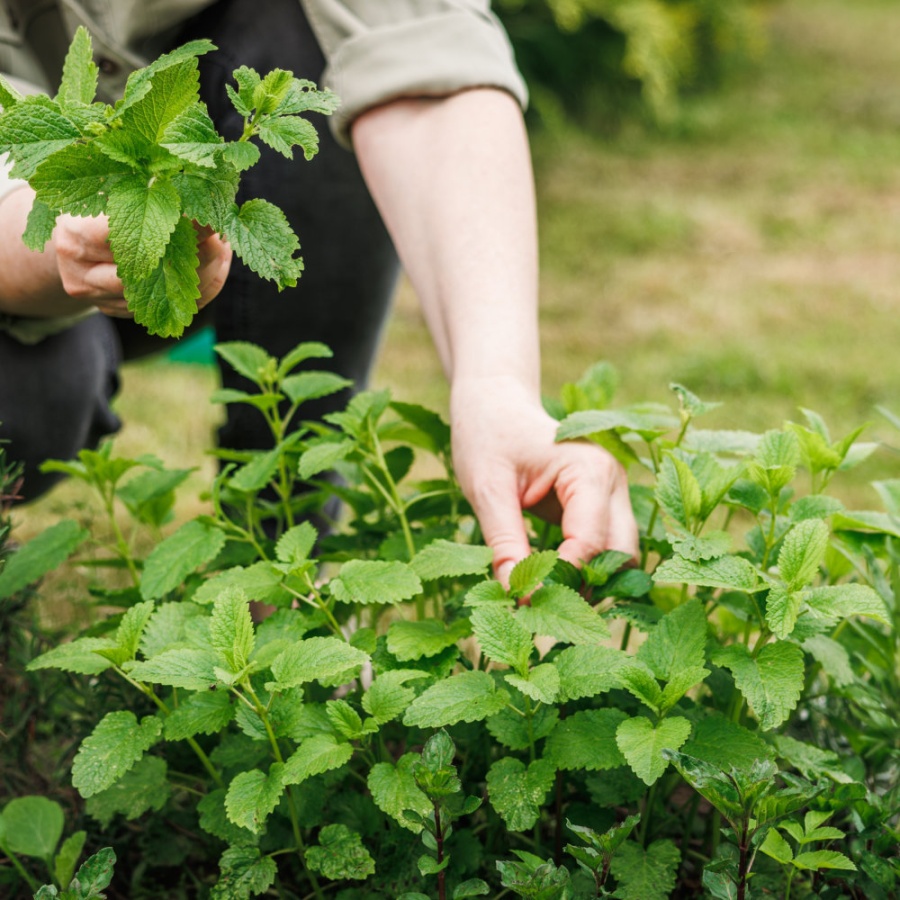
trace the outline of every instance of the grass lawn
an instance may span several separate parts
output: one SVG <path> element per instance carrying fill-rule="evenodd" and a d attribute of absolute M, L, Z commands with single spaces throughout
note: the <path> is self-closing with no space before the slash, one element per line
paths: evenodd
<path fill-rule="evenodd" d="M 888 0 L 784 0 L 768 7 L 769 46 L 759 67 L 734 79 L 724 90 L 687 98 L 678 125 L 666 132 L 631 122 L 613 136 L 572 132 L 535 135 L 534 151 L 541 217 L 544 387 L 550 395 L 600 358 L 613 362 L 620 375 L 619 402 L 667 401 L 673 380 L 724 406 L 708 419 L 711 426 L 762 430 L 799 416 L 799 406 L 820 411 L 836 436 L 871 420 L 870 438 L 900 447 L 900 436 L 875 409 L 880 403 L 900 414 L 900 87 L 900 6 Z M 198 466 L 208 475 L 213 463 L 203 453 L 210 445 L 218 411 L 206 400 L 216 381 L 211 368 L 160 361 L 126 367 L 118 409 L 126 424 L 117 445 L 124 455 L 153 451 L 175 466 Z M 391 387 L 398 398 L 446 408 L 446 387 L 411 291 L 401 287 L 374 384 Z M 64 485 L 19 515 L 22 537 L 83 506 L 85 496 L 76 485 Z M 878 502 L 867 481 L 897 473 L 900 454 L 887 445 L 848 484 L 848 503 L 870 506 Z"/>

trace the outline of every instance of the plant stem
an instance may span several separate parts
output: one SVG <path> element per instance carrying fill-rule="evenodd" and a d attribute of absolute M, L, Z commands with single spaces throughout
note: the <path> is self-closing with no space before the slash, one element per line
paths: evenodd
<path fill-rule="evenodd" d="M 37 892 L 40 886 L 37 882 L 24 867 L 16 855 L 9 850 L 6 846 L 0 843 L 0 848 L 10 861 L 20 876 L 28 885 L 31 892 L 33 893 Z"/>
<path fill-rule="evenodd" d="M 433 801 L 434 814 L 436 827 L 435 836 L 437 847 L 437 861 L 439 865 L 443 862 L 444 855 L 443 851 L 444 837 L 441 823 L 440 808 L 437 801 Z M 438 873 L 438 892 L 439 900 L 446 900 L 445 870 L 441 869 Z"/>

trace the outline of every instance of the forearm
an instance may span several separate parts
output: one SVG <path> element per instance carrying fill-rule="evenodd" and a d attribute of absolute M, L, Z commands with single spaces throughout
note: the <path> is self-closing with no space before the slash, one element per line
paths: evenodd
<path fill-rule="evenodd" d="M 30 188 L 23 187 L 12 191 L 0 200 L 0 311 L 19 316 L 41 318 L 69 316 L 84 311 L 86 303 L 72 298 L 64 291 L 51 243 L 42 253 L 29 250 L 21 240 L 34 196 Z"/>
<path fill-rule="evenodd" d="M 415 289 L 451 385 L 484 379 L 511 378 L 537 397 L 539 389 L 539 347 L 537 323 L 537 248 L 534 192 L 528 144 L 519 106 L 505 90 L 471 89 L 443 99 L 401 100 L 370 110 L 357 119 L 352 128 L 354 146 L 365 177 Z"/>

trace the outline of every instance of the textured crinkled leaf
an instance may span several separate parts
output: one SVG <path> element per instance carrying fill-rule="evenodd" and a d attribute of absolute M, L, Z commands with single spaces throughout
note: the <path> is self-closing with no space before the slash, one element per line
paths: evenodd
<path fill-rule="evenodd" d="M 111 651 L 116 649 L 116 643 L 108 638 L 98 638 L 82 637 L 60 645 L 42 654 L 29 662 L 27 667 L 29 671 L 52 668 L 83 674 L 99 674 L 113 665 L 113 661 L 97 652 L 102 650 Z"/>
<path fill-rule="evenodd" d="M 729 646 L 716 652 L 711 661 L 730 670 L 737 686 L 758 718 L 762 729 L 769 730 L 783 723 L 799 701 L 804 682 L 803 651 L 796 645 L 784 641 L 765 645 L 754 659 L 745 646 L 738 644 Z"/>
<path fill-rule="evenodd" d="M 505 680 L 511 685 L 533 700 L 546 704 L 556 703 L 559 695 L 560 679 L 558 671 L 554 664 L 544 663 L 536 666 L 528 671 L 527 676 L 522 676 L 512 673 L 506 675 Z"/>
<path fill-rule="evenodd" d="M 280 689 L 296 686 L 310 682 L 317 681 L 326 686 L 344 683 L 343 678 L 352 679 L 369 659 L 369 655 L 338 638 L 332 637 L 310 637 L 292 646 L 279 655 L 270 666 Z"/>
<path fill-rule="evenodd" d="M 705 662 L 705 648 L 707 637 L 707 621 L 705 612 L 699 600 L 691 599 L 666 614 L 650 632 L 647 639 L 638 650 L 637 657 L 649 666 L 656 676 L 664 680 L 671 680 L 679 671 L 703 666 Z"/>
<path fill-rule="evenodd" d="M 778 564 L 780 575 L 790 591 L 796 591 L 804 587 L 812 580 L 824 558 L 829 538 L 829 528 L 821 519 L 806 519 L 793 527 L 785 536 L 778 559 Z"/>
<path fill-rule="evenodd" d="M 467 575 L 481 575 L 487 571 L 493 561 L 493 550 L 487 546 L 460 544 L 442 538 L 429 544 L 416 554 L 411 563 L 413 569 L 424 582 L 441 578 L 456 578 Z"/>
<path fill-rule="evenodd" d="M 51 239 L 60 211 L 53 209 L 45 203 L 36 198 L 28 215 L 25 230 L 22 236 L 23 244 L 34 252 L 42 252 L 47 242 Z"/>
<path fill-rule="evenodd" d="M 275 762 L 267 773 L 257 769 L 241 772 L 235 776 L 228 787 L 225 799 L 225 806 L 228 817 L 233 823 L 256 834 L 262 830 L 266 819 L 276 807 L 284 790 L 283 776 L 284 764 Z"/>
<path fill-rule="evenodd" d="M 274 883 L 277 872 L 276 860 L 269 856 L 262 856 L 259 848 L 243 845 L 231 847 L 224 852 L 220 860 L 220 878 L 210 894 L 210 900 L 247 900 L 251 897 L 265 893 Z"/>
<path fill-rule="evenodd" d="M 465 596 L 465 605 L 469 607 L 476 607 L 488 604 L 500 603 L 511 605 L 513 600 L 500 582 L 493 580 L 487 580 L 472 587 Z"/>
<path fill-rule="evenodd" d="M 163 808 L 169 797 L 171 790 L 167 777 L 167 766 L 165 760 L 160 757 L 147 755 L 143 757 L 114 784 L 89 798 L 86 803 L 86 812 L 107 828 L 116 814 L 123 814 L 127 820 L 133 820 L 151 810 L 157 811 Z"/>
<path fill-rule="evenodd" d="M 701 719 L 696 723 L 692 737 L 683 745 L 682 752 L 728 772 L 732 766 L 739 769 L 749 768 L 756 759 L 774 759 L 773 748 L 750 730 L 731 721 L 720 715 L 712 715 Z"/>
<path fill-rule="evenodd" d="M 507 665 L 522 673 L 526 672 L 534 646 L 531 632 L 504 606 L 492 605 L 477 608 L 471 615 L 471 624 L 482 651 L 490 660 Z"/>
<path fill-rule="evenodd" d="M 427 677 L 427 673 L 420 670 L 407 670 L 399 669 L 380 673 L 362 697 L 362 708 L 371 715 L 378 724 L 383 724 L 399 717 L 408 707 L 415 696 L 415 690 L 406 686 L 407 682 L 421 679 Z"/>
<path fill-rule="evenodd" d="M 230 672 L 238 673 L 247 665 L 255 645 L 254 629 L 247 597 L 241 590 L 229 590 L 220 594 L 215 601 L 210 621 L 210 635 L 212 645 Z"/>
<path fill-rule="evenodd" d="M 50 526 L 21 547 L 17 552 L 7 559 L 0 575 L 0 599 L 9 597 L 36 581 L 62 564 L 89 537 L 89 532 L 73 520 L 66 519 Z"/>
<path fill-rule="evenodd" d="M 285 762 L 283 777 L 284 785 L 299 784 L 309 778 L 340 767 L 350 760 L 353 754 L 353 746 L 348 743 L 338 743 L 331 734 L 319 734 L 304 740 L 297 751 Z"/>
<path fill-rule="evenodd" d="M 231 695 L 225 690 L 218 690 L 193 693 L 182 699 L 179 704 L 164 721 L 164 735 L 167 741 L 182 740 L 197 734 L 216 734 L 234 718 L 235 708 L 231 701 Z"/>
<path fill-rule="evenodd" d="M 276 370 L 276 360 L 262 348 L 257 345 L 244 341 L 231 341 L 218 343 L 214 347 L 215 352 L 238 373 L 260 387 L 264 379 L 271 376 L 267 374 Z"/>
<path fill-rule="evenodd" d="M 691 731 L 691 723 L 683 717 L 671 717 L 661 720 L 656 726 L 646 718 L 634 717 L 621 722 L 616 731 L 616 742 L 619 749 L 633 770 L 648 786 L 654 784 L 661 776 L 669 764 L 662 754 L 663 749 L 678 750 L 687 739 Z"/>
<path fill-rule="evenodd" d="M 600 694 L 619 686 L 617 673 L 629 658 L 623 651 L 598 645 L 580 645 L 566 648 L 555 658 L 555 664 L 559 672 L 561 694 L 564 699 L 575 700 Z"/>
<path fill-rule="evenodd" d="M 337 881 L 345 879 L 364 880 L 375 872 L 375 861 L 364 846 L 360 835 L 341 824 L 332 824 L 321 829 L 318 836 L 319 844 L 308 848 L 305 859 L 307 866 L 333 881 Z"/>
<path fill-rule="evenodd" d="M 836 498 L 818 494 L 799 498 L 790 506 L 790 517 L 795 522 L 800 522 L 809 519 L 824 519 L 844 510 L 844 505 Z"/>
<path fill-rule="evenodd" d="M 387 649 L 399 662 L 406 662 L 437 655 L 447 648 L 455 645 L 459 640 L 468 636 L 471 632 L 470 622 L 465 619 L 457 619 L 449 625 L 434 619 L 425 619 L 420 621 L 398 620 L 390 624 L 387 635 Z"/>
<path fill-rule="evenodd" d="M 83 26 L 78 26 L 72 39 L 65 59 L 58 93 L 56 99 L 63 106 L 74 104 L 91 104 L 96 94 L 99 70 L 93 59 L 92 45 L 89 33 Z"/>
<path fill-rule="evenodd" d="M 333 596 L 340 601 L 367 605 L 397 603 L 410 599 L 421 592 L 422 586 L 419 578 L 408 564 L 398 561 L 366 560 L 352 560 L 342 565 L 338 576 L 329 582 L 329 588 Z"/>
<path fill-rule="evenodd" d="M 251 845 L 257 840 L 256 836 L 249 831 L 236 825 L 228 819 L 224 804 L 226 793 L 226 788 L 212 790 L 201 798 L 197 803 L 197 810 L 199 814 L 199 826 L 208 833 L 230 844 Z"/>
<path fill-rule="evenodd" d="M 176 61 L 171 56 L 166 67 L 148 72 L 152 86 L 146 94 L 131 103 L 131 90 L 126 92 L 128 101 L 120 107 L 123 125 L 128 130 L 137 132 L 150 143 L 158 143 L 165 139 L 166 131 L 190 105 L 197 103 L 199 95 L 199 73 L 197 60 L 190 54 Z"/>
<path fill-rule="evenodd" d="M 14 853 L 49 860 L 55 851 L 64 827 L 64 816 L 62 808 L 57 802 L 45 797 L 36 795 L 14 798 L 3 807 L 0 818 L 4 848 Z"/>
<path fill-rule="evenodd" d="M 640 701 L 646 705 L 659 716 L 663 705 L 663 692 L 655 676 L 647 666 L 638 664 L 639 660 L 635 660 L 619 669 L 618 675 L 621 685 Z"/>
<path fill-rule="evenodd" d="M 179 337 L 198 311 L 197 301 L 200 295 L 197 252 L 198 240 L 196 232 L 188 218 L 178 218 L 171 239 L 164 249 L 164 255 L 153 271 L 142 277 L 123 276 L 125 299 L 137 323 L 145 326 L 148 332 L 163 337 Z"/>
<path fill-rule="evenodd" d="M 857 867 L 847 856 L 837 851 L 829 850 L 817 850 L 800 853 L 794 858 L 793 863 L 797 868 L 814 871 L 825 869 L 835 869 L 849 871 L 855 871 Z"/>
<path fill-rule="evenodd" d="M 519 760 L 511 757 L 505 757 L 493 763 L 487 775 L 487 790 L 491 804 L 511 831 L 524 831 L 532 828 L 539 816 L 547 794 L 555 782 L 556 767 L 546 759 L 535 760 L 527 766 Z"/>
<path fill-rule="evenodd" d="M 208 113 L 204 104 L 197 103 L 189 106 L 170 122 L 162 136 L 161 145 L 180 158 L 197 165 L 211 168 L 216 166 L 216 158 L 222 149 L 224 140 L 218 133 L 213 122 Z"/>
<path fill-rule="evenodd" d="M 732 537 L 724 531 L 715 531 L 698 536 L 690 534 L 679 537 L 672 540 L 672 545 L 675 552 L 681 558 L 695 562 L 717 559 L 728 554 L 732 547 Z"/>
<path fill-rule="evenodd" d="M 349 455 L 357 447 L 353 440 L 330 441 L 312 445 L 301 455 L 298 466 L 298 475 L 305 480 L 311 479 L 322 472 L 333 468 L 335 464 Z"/>
<path fill-rule="evenodd" d="M 750 592 L 758 590 L 761 586 L 761 580 L 757 571 L 751 563 L 742 557 L 727 555 L 715 559 L 699 562 L 676 557 L 663 561 L 655 571 L 653 577 L 656 582 L 673 582 L 701 586 L 732 589 Z"/>
<path fill-rule="evenodd" d="M 674 889 L 681 856 L 677 847 L 671 840 L 663 839 L 654 842 L 645 848 L 635 841 L 625 842 L 612 858 L 610 870 L 620 884 L 613 895 L 620 900 L 667 900 Z"/>
<path fill-rule="evenodd" d="M 490 675 L 482 671 L 463 671 L 431 686 L 413 701 L 403 719 L 404 725 L 428 728 L 438 728 L 462 721 L 468 722 L 479 721 L 496 713 L 505 706 L 508 696 L 505 691 L 497 690 Z"/>
<path fill-rule="evenodd" d="M 263 490 L 276 476 L 279 470 L 279 466 L 283 459 L 284 448 L 280 446 L 268 451 L 253 452 L 250 461 L 238 468 L 229 479 L 228 484 L 229 488 L 243 492 L 253 493 Z"/>
<path fill-rule="evenodd" d="M 680 669 L 672 674 L 663 691 L 661 706 L 661 710 L 664 714 L 670 709 L 691 689 L 702 682 L 710 675 L 710 671 L 702 666 L 692 666 L 687 668 Z"/>
<path fill-rule="evenodd" d="M 678 426 L 678 420 L 667 411 L 649 411 L 604 409 L 577 411 L 564 418 L 557 431 L 556 440 L 568 440 L 591 436 L 597 433 L 614 429 L 633 432 L 648 437 L 658 436 Z"/>
<path fill-rule="evenodd" d="M 656 488 L 656 498 L 661 508 L 686 529 L 690 529 L 700 513 L 702 504 L 702 492 L 696 477 L 687 464 L 682 460 L 672 455 L 667 455 L 662 462 L 658 476 Z"/>
<path fill-rule="evenodd" d="M 769 590 L 766 601 L 765 619 L 769 627 L 777 638 L 783 639 L 789 636 L 793 631 L 800 613 L 802 598 L 801 592 L 787 589 L 777 584 Z"/>
<path fill-rule="evenodd" d="M 73 143 L 80 137 L 80 132 L 76 125 L 60 111 L 59 105 L 44 95 L 32 95 L 24 98 L 3 113 L 0 151 L 8 150 L 10 159 L 13 163 L 10 174 L 13 178 L 29 179 L 44 160 Z"/>
<path fill-rule="evenodd" d="M 106 211 L 110 190 L 121 178 L 131 173 L 131 169 L 125 164 L 112 160 L 90 144 L 74 144 L 56 153 L 40 165 L 30 180 L 38 199 L 53 209 L 79 216 L 96 216 Z"/>
<path fill-rule="evenodd" d="M 835 686 L 842 687 L 853 683 L 856 677 L 853 669 L 848 651 L 841 643 L 824 635 L 813 635 L 802 642 L 802 648 L 814 658 L 821 666 L 825 674 L 829 676 Z"/>
<path fill-rule="evenodd" d="M 880 595 L 872 588 L 864 584 L 850 583 L 813 588 L 804 594 L 804 599 L 812 611 L 818 616 L 832 623 L 848 617 L 860 615 L 873 618 L 885 624 L 889 624 L 891 620 L 886 604 Z"/>
<path fill-rule="evenodd" d="M 517 597 L 526 596 L 536 589 L 551 572 L 558 558 L 558 553 L 552 549 L 533 553 L 520 561 L 514 566 L 510 574 L 510 592 Z"/>
<path fill-rule="evenodd" d="M 299 251 L 299 242 L 284 214 L 277 206 L 261 199 L 248 200 L 239 208 L 233 207 L 224 224 L 225 235 L 236 253 L 252 270 L 265 279 L 273 281 L 280 288 L 295 286 L 303 268 L 302 261 L 294 255 Z"/>
<path fill-rule="evenodd" d="M 125 612 L 117 630 L 115 639 L 117 644 L 124 652 L 126 661 L 132 659 L 136 656 L 144 630 L 155 610 L 155 604 L 151 601 L 144 601 L 134 605 Z"/>
<path fill-rule="evenodd" d="M 118 267 L 119 274 L 123 281 L 133 282 L 146 278 L 155 270 L 162 259 L 171 236 L 181 216 L 181 200 L 171 180 L 164 178 L 153 179 L 148 183 L 146 175 L 133 174 L 121 177 L 110 185 L 107 207 L 110 230 L 109 244 Z"/>
<path fill-rule="evenodd" d="M 281 116 L 266 118 L 259 121 L 257 128 L 259 138 L 270 147 L 289 159 L 293 159 L 293 147 L 300 146 L 306 160 L 312 159 L 318 151 L 319 143 L 318 134 L 315 127 L 307 120 L 298 116 Z"/>
<path fill-rule="evenodd" d="M 517 619 L 535 634 L 554 637 L 557 641 L 575 644 L 594 644 L 608 637 L 610 633 L 606 623 L 589 603 L 575 591 L 561 584 L 550 584 L 535 591 L 531 596 L 530 605 L 520 607 L 516 613 Z"/>
<path fill-rule="evenodd" d="M 72 879 L 78 861 L 81 857 L 87 836 L 86 832 L 82 830 L 73 833 L 63 842 L 53 861 L 53 873 L 57 883 L 68 886 Z"/>
<path fill-rule="evenodd" d="M 352 381 L 335 373 L 324 371 L 307 371 L 285 377 L 281 383 L 281 389 L 294 404 L 301 404 L 319 398 L 331 395 L 352 385 Z"/>
<path fill-rule="evenodd" d="M 591 771 L 616 768 L 625 764 L 625 759 L 616 745 L 616 730 L 627 717 L 622 710 L 608 708 L 596 710 L 581 710 L 560 721 L 547 739 L 545 754 L 560 770 L 586 770 Z"/>
<path fill-rule="evenodd" d="M 548 736 L 559 721 L 559 713 L 555 707 L 541 704 L 533 713 L 530 719 L 526 719 L 517 711 L 508 707 L 487 719 L 485 724 L 488 731 L 500 744 L 512 750 L 527 750 L 534 743 Z"/>
<path fill-rule="evenodd" d="M 283 587 L 284 574 L 276 569 L 270 562 L 260 561 L 246 567 L 233 567 L 217 573 L 205 581 L 192 595 L 193 602 L 204 605 L 212 603 L 220 594 L 231 591 L 241 590 L 250 599 L 266 603 L 277 604 L 284 602 L 291 596 Z"/>
<path fill-rule="evenodd" d="M 369 772 L 367 783 L 375 804 L 384 812 L 405 828 L 417 834 L 422 830 L 421 822 L 404 814 L 408 810 L 422 817 L 433 810 L 432 803 L 417 785 L 411 768 L 419 762 L 418 754 L 408 753 L 401 757 L 395 765 L 386 762 L 376 764 Z"/>
<path fill-rule="evenodd" d="M 218 663 L 218 656 L 210 650 L 191 648 L 178 648 L 164 651 L 143 662 L 138 663 L 128 670 L 130 677 L 143 682 L 161 684 L 197 691 L 208 690 L 219 682 L 215 669 Z"/>
<path fill-rule="evenodd" d="M 152 716 L 144 717 L 140 723 L 131 711 L 115 711 L 107 714 L 82 743 L 72 765 L 72 783 L 85 799 L 109 787 L 128 771 L 159 738 L 162 730 L 162 720 Z"/>
<path fill-rule="evenodd" d="M 214 558 L 225 544 L 225 534 L 221 530 L 198 520 L 190 520 L 155 547 L 146 559 L 141 582 L 141 594 L 144 599 L 158 599 L 181 585 L 187 576 Z"/>
<path fill-rule="evenodd" d="M 203 225 L 209 225 L 219 232 L 224 231 L 224 222 L 234 206 L 239 177 L 234 170 L 220 167 L 214 170 L 194 171 L 176 174 L 171 178 L 181 197 L 184 216 Z"/>
<path fill-rule="evenodd" d="M 164 603 L 159 605 L 145 628 L 141 638 L 140 649 L 145 658 L 153 657 L 164 650 L 179 646 L 188 646 L 191 642 L 199 619 L 205 627 L 206 617 L 202 609 L 192 602 L 183 601 Z"/>

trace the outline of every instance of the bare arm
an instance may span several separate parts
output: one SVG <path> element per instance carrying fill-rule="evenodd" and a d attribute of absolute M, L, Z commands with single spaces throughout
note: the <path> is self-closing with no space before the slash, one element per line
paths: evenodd
<path fill-rule="evenodd" d="M 495 551 L 495 573 L 504 581 L 513 565 L 530 551 L 520 511 L 532 508 L 562 524 L 564 539 L 559 553 L 575 563 L 610 547 L 635 553 L 637 540 L 624 474 L 616 462 L 599 447 L 582 443 L 555 444 L 555 423 L 541 408 L 537 297 L 537 243 L 533 182 L 526 134 L 518 104 L 502 90 L 470 89 L 442 99 L 398 100 L 363 113 L 352 125 L 353 142 L 367 183 L 382 213 L 420 300 L 450 383 L 455 465 L 462 485 L 477 515 L 487 542 Z"/>

